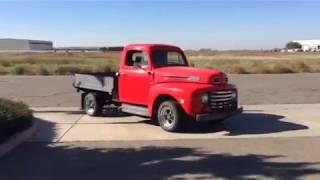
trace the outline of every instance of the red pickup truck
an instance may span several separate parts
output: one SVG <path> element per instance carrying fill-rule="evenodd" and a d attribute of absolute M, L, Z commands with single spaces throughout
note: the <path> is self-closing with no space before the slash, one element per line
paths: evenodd
<path fill-rule="evenodd" d="M 121 111 L 132 114 L 149 117 L 160 125 L 165 131 L 177 131 L 184 124 L 187 119 L 191 119 L 195 121 L 221 121 L 234 114 L 242 111 L 242 108 L 238 108 L 238 95 L 237 88 L 233 85 L 228 83 L 228 78 L 226 74 L 218 70 L 203 69 L 190 67 L 185 55 L 181 49 L 177 47 L 169 45 L 153 44 L 133 44 L 124 47 L 119 71 L 115 73 L 99 74 L 75 74 L 73 85 L 82 95 L 82 107 L 88 115 L 95 116 L 101 113 L 103 106 L 108 105 L 116 105 Z"/>

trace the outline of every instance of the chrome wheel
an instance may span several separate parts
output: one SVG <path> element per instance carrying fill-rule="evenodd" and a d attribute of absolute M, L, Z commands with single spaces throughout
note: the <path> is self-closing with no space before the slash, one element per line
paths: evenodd
<path fill-rule="evenodd" d="M 171 128 L 173 125 L 176 118 L 173 113 L 173 112 L 170 107 L 166 106 L 160 109 L 160 121 L 162 122 L 163 126 L 165 126 L 167 128 Z"/>
<path fill-rule="evenodd" d="M 95 94 L 91 93 L 88 93 L 85 97 L 84 101 L 84 105 L 86 113 L 87 114 L 91 116 L 94 116 L 99 115 L 100 112 L 102 107 L 100 102 L 100 105 L 98 101 L 98 100 Z"/>
<path fill-rule="evenodd" d="M 170 132 L 177 131 L 180 125 L 180 120 L 181 112 L 179 108 L 179 106 L 175 101 L 171 101 L 165 101 L 160 104 L 158 108 L 157 114 L 157 118 L 159 123 L 162 128 L 163 129 Z"/>
<path fill-rule="evenodd" d="M 95 110 L 96 105 L 94 101 L 91 99 L 85 102 L 87 103 L 85 103 L 87 114 L 93 114 Z"/>

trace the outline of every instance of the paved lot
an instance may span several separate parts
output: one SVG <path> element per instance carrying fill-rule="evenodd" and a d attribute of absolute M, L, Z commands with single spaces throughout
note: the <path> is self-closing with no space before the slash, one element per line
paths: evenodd
<path fill-rule="evenodd" d="M 275 74 L 269 75 L 231 75 L 230 78 L 232 83 L 238 85 L 240 94 L 240 103 L 249 105 L 258 104 L 301 104 L 320 103 L 320 82 L 319 84 L 320 74 L 283 74 L 279 75 Z M 0 97 L 6 97 L 12 99 L 21 100 L 27 103 L 31 106 L 60 106 L 64 107 L 67 106 L 74 107 L 79 106 L 79 96 L 71 86 L 72 77 L 68 76 L 0 76 Z"/>
<path fill-rule="evenodd" d="M 116 113 L 108 113 L 103 117 L 88 117 L 78 110 L 79 98 L 71 86 L 71 77 L 61 76 L 39 77 L 16 77 L 4 76 L 0 77 L 0 96 L 23 101 L 35 107 L 38 126 L 37 130 L 32 138 L 8 155 L 0 159 L 0 179 L 42 180 L 47 179 L 151 179 L 210 179 L 214 178 L 229 179 L 320 179 L 320 82 L 320 74 L 295 74 L 291 75 L 239 75 L 231 76 L 231 80 L 239 85 L 241 104 L 252 104 L 244 106 L 245 110 L 244 114 L 228 119 L 225 123 L 198 127 L 187 127 L 185 131 L 180 133 L 168 133 L 151 124 L 146 119 L 133 116 L 120 115 Z"/>

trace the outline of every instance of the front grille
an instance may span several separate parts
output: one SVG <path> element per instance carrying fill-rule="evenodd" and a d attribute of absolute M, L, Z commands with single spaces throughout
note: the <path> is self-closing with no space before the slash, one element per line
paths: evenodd
<path fill-rule="evenodd" d="M 235 92 L 230 90 L 226 91 L 213 91 L 209 93 L 209 104 L 211 108 L 211 109 L 216 110 L 221 110 L 228 109 L 232 108 L 235 104 L 236 99 L 234 99 L 235 95 Z"/>

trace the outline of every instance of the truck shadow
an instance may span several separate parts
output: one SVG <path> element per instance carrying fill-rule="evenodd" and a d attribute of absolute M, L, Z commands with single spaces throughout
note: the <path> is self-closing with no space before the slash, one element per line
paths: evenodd
<path fill-rule="evenodd" d="M 284 121 L 286 117 L 284 116 L 274 114 L 256 113 L 244 113 L 232 118 L 231 118 L 227 120 L 226 121 L 224 125 L 225 126 L 225 130 L 229 132 L 227 135 L 232 136 L 248 134 L 266 134 L 279 132 L 292 131 L 308 129 L 308 126 L 292 122 L 290 122 Z"/>
<path fill-rule="evenodd" d="M 217 123 L 218 122 L 196 123 L 190 123 L 190 121 L 183 126 L 181 130 L 176 133 L 184 133 L 205 134 L 226 131 L 228 136 L 247 135 L 252 135 L 267 134 L 281 132 L 301 130 L 308 129 L 308 126 L 296 123 L 284 121 L 285 116 L 278 115 L 274 114 L 258 113 L 244 113 L 228 119 L 223 122 Z M 111 122 L 105 124 L 138 124 L 142 123 L 147 124 L 151 126 L 157 126 L 149 119 L 143 119 L 145 120 L 130 122 Z M 110 117 L 110 115 L 106 116 L 104 117 Z M 127 116 L 131 115 L 125 114 Z"/>
<path fill-rule="evenodd" d="M 186 133 L 203 134 L 219 132 L 227 132 L 226 136 L 248 135 L 252 135 L 267 134 L 281 132 L 301 130 L 308 129 L 308 126 L 301 124 L 290 122 L 284 121 L 285 116 L 278 115 L 274 114 L 269 114 L 257 112 L 245 112 L 245 113 L 235 116 L 231 118 L 227 119 L 222 123 L 209 122 L 205 123 L 192 123 L 186 120 L 186 122 L 182 128 L 178 133 Z M 115 108 L 106 108 L 100 117 L 115 118 L 128 117 L 133 115 L 120 112 Z M 134 121 L 114 121 L 99 123 L 102 124 L 146 124 L 149 126 L 158 126 L 151 120 L 145 117 L 145 119 Z M 86 114 L 82 111 L 66 111 L 62 113 L 71 114 Z M 57 111 L 61 113 L 63 111 Z"/>
<path fill-rule="evenodd" d="M 192 124 L 187 126 L 179 133 L 211 133 L 224 131 L 229 132 L 225 135 L 230 136 L 244 135 L 263 134 L 267 134 L 281 132 L 308 129 L 307 126 L 296 123 L 283 121 L 284 116 L 277 115 L 273 114 L 257 113 L 244 113 L 228 119 L 227 119 L 222 123 L 216 123 L 212 122 L 208 123 L 200 123 L 196 125 Z"/>

